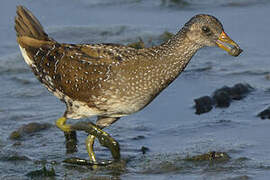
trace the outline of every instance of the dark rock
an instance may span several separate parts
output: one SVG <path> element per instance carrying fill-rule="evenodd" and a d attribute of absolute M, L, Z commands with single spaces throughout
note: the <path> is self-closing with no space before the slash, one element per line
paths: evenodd
<path fill-rule="evenodd" d="M 25 135 L 27 135 L 37 132 L 44 130 L 45 130 L 51 127 L 53 125 L 46 123 L 37 123 L 33 122 L 35 123 L 30 123 L 26 125 L 24 125 L 17 130 L 12 132 L 9 137 L 11 138 L 9 139 L 13 139 L 13 140 L 22 138 Z"/>
<path fill-rule="evenodd" d="M 232 100 L 239 100 L 243 99 L 246 95 L 252 91 L 254 89 L 248 84 L 239 83 L 237 84 L 236 84 L 232 87 L 225 86 L 219 89 L 218 89 L 213 93 L 212 98 L 208 96 L 204 96 L 200 98 L 194 100 L 195 102 L 196 114 L 200 114 L 205 113 L 211 111 L 211 110 L 213 106 L 221 108 L 225 108 L 229 107 Z"/>
<path fill-rule="evenodd" d="M 245 84 L 240 83 L 236 84 L 231 88 L 230 94 L 232 99 L 235 100 L 239 100 L 243 99 L 246 95 L 248 93 L 252 91 L 253 89 L 249 84 Z"/>
<path fill-rule="evenodd" d="M 225 92 L 229 94 L 231 94 L 231 88 L 227 86 L 223 86 L 223 87 L 218 89 L 214 91 L 214 95 L 216 91 L 217 92 L 220 91 Z"/>
<path fill-rule="evenodd" d="M 195 104 L 196 112 L 196 114 L 200 114 L 208 112 L 212 110 L 213 106 L 213 101 L 211 97 L 209 96 L 205 96 L 201 97 L 197 99 L 194 100 Z"/>
<path fill-rule="evenodd" d="M 258 115 L 256 115 L 262 119 L 270 119 L 270 105 L 269 107 L 262 111 L 263 112 L 258 113 Z"/>
<path fill-rule="evenodd" d="M 216 90 L 213 94 L 213 99 L 215 102 L 216 103 L 216 107 L 229 107 L 231 102 L 230 91 L 229 93 L 230 89 L 230 88 L 226 86 L 223 87 L 223 88 Z"/>
<path fill-rule="evenodd" d="M 246 94 L 250 93 L 253 89 L 254 91 L 254 88 L 248 84 L 245 84 L 239 83 L 235 85 L 234 85 L 231 90 L 231 93 L 232 99 L 236 100 L 240 100 L 246 96 Z"/>
<path fill-rule="evenodd" d="M 248 93 L 252 91 L 253 89 L 249 84 L 245 83 L 239 83 L 237 84 L 236 84 L 232 87 L 225 86 L 219 89 L 218 89 L 213 93 L 216 94 L 214 93 L 225 92 L 229 94 L 227 95 L 229 95 L 231 99 L 235 100 L 239 100 L 243 99 L 246 95 Z"/>

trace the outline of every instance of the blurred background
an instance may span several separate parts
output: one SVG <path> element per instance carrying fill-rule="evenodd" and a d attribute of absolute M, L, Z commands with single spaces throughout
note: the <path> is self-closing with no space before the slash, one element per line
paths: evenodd
<path fill-rule="evenodd" d="M 256 115 L 270 104 L 270 53 L 269 49 L 270 35 L 270 0 L 124 0 L 17 0 L 2 0 L 0 8 L 0 135 L 0 179 L 18 179 L 41 178 L 43 166 L 49 170 L 54 169 L 56 174 L 46 179 L 143 179 L 152 180 L 175 179 L 191 179 L 224 180 L 269 179 L 270 173 L 270 145 L 269 136 L 270 120 L 260 120 Z M 216 16 L 223 24 L 226 32 L 244 51 L 240 56 L 236 58 L 217 48 L 204 48 L 195 55 L 186 69 L 178 78 L 147 107 L 142 111 L 130 116 L 122 118 L 107 130 L 121 145 L 122 158 L 126 163 L 116 167 L 102 168 L 93 171 L 90 167 L 69 165 L 62 162 L 66 158 L 73 156 L 88 159 L 84 143 L 87 134 L 78 131 L 78 152 L 71 154 L 66 153 L 63 133 L 55 127 L 54 121 L 64 113 L 65 105 L 52 95 L 38 82 L 20 54 L 14 29 L 14 19 L 16 12 L 16 5 L 24 5 L 38 18 L 48 34 L 59 42 L 72 43 L 114 43 L 129 44 L 142 40 L 146 47 L 157 45 L 165 41 L 170 33 L 176 33 L 193 16 L 200 13 L 206 13 Z M 225 86 L 232 86 L 237 83 L 249 83 L 255 90 L 240 101 L 233 101 L 229 108 L 215 108 L 210 112 L 200 115 L 195 114 L 194 99 L 206 95 L 211 95 L 215 89 Z M 187 157 L 204 154 L 210 151 L 221 151 L 227 153 L 230 157 L 228 161 L 216 162 L 206 161 L 200 162 L 186 161 Z M 96 149 L 98 157 L 105 159 L 111 158 L 108 150 L 102 147 L 97 143 Z M 37 130 L 24 131 L 21 127 L 32 122 L 44 124 Z M 95 117 L 84 121 L 95 121 Z M 13 133 L 20 128 L 20 134 Z M 144 155 L 143 151 L 144 148 L 148 149 Z"/>

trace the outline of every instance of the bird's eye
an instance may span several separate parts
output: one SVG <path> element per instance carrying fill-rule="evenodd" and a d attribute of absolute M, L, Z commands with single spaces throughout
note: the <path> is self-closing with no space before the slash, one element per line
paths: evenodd
<path fill-rule="evenodd" d="M 202 30 L 206 35 L 210 36 L 211 34 L 211 30 L 208 28 L 210 27 L 204 26 L 203 25 Z"/>

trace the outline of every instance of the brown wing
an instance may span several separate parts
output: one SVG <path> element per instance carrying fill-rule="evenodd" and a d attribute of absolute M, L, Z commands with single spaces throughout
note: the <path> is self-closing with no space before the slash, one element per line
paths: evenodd
<path fill-rule="evenodd" d="M 74 99 L 86 102 L 91 102 L 91 96 L 98 96 L 102 88 L 104 88 L 104 81 L 109 78 L 111 74 L 107 74 L 110 72 L 112 61 L 112 59 L 106 58 L 102 56 L 98 55 L 97 51 L 91 49 L 85 46 L 81 45 L 63 45 L 56 52 L 60 54 L 58 58 L 51 58 L 54 60 L 54 64 L 52 64 L 49 72 L 56 87 L 58 89 L 71 98 Z"/>
<path fill-rule="evenodd" d="M 17 33 L 17 39 L 26 62 L 31 68 L 40 81 L 51 91 L 55 92 L 59 91 L 73 99 L 91 103 L 91 96 L 97 96 L 105 90 L 111 85 L 108 81 L 109 78 L 113 78 L 114 75 L 118 73 L 118 65 L 124 61 L 123 59 L 128 60 L 128 56 L 132 56 L 131 52 L 135 52 L 137 50 L 125 46 L 109 44 L 89 45 L 82 45 L 60 44 L 55 41 L 44 32 L 43 28 L 37 19 L 29 10 L 21 6 L 17 6 L 17 15 L 15 18 L 15 29 Z M 64 98 L 63 97 L 56 94 L 54 94 L 60 98 Z"/>
<path fill-rule="evenodd" d="M 31 46 L 20 43 L 26 50 L 27 54 L 33 61 L 32 68 L 35 74 L 41 82 L 45 84 L 50 91 L 55 91 L 56 89 L 73 99 L 86 102 L 91 104 L 91 96 L 98 96 L 104 88 L 111 85 L 106 81 L 113 76 L 115 72 L 111 71 L 112 68 L 117 66 L 123 61 L 120 53 L 113 50 L 115 46 L 109 45 L 83 45 L 61 44 L 51 41 L 47 43 L 41 41 L 40 44 L 41 45 L 38 49 L 38 42 L 32 43 L 35 46 Z M 115 49 L 119 50 L 119 45 Z"/>

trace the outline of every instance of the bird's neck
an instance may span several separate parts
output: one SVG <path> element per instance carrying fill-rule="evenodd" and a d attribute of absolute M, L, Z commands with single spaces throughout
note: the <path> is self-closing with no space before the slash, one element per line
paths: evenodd
<path fill-rule="evenodd" d="M 190 40 L 186 34 L 187 33 L 184 28 L 178 32 L 178 33 L 165 43 L 155 48 L 159 49 L 158 50 L 160 55 L 156 63 L 158 63 L 160 67 L 162 67 L 161 73 L 163 88 L 164 88 L 168 85 L 176 78 L 177 78 L 187 65 L 193 56 L 202 46 Z"/>
<path fill-rule="evenodd" d="M 176 64 L 180 65 L 175 67 L 178 69 L 178 68 L 182 69 L 184 64 L 185 66 L 190 60 L 193 56 L 202 46 L 196 43 L 188 38 L 187 33 L 185 29 L 181 29 L 178 33 L 165 43 L 159 46 L 162 50 L 161 51 L 161 55 L 162 53 L 160 60 L 167 64 Z"/>

